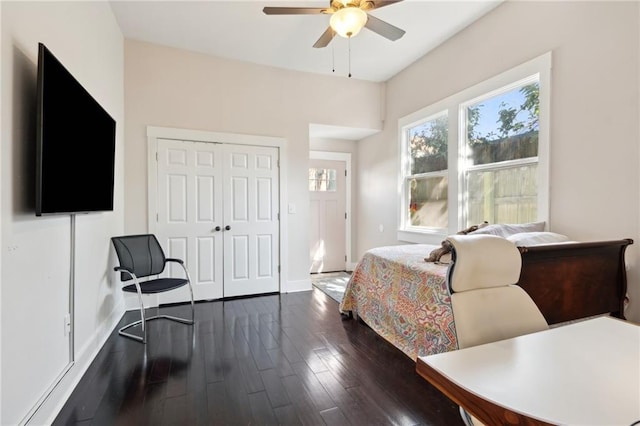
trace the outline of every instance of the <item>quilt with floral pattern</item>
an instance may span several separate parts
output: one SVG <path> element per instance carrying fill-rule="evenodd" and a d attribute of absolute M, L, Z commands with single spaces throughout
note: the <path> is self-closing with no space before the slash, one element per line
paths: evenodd
<path fill-rule="evenodd" d="M 352 311 L 376 332 L 415 361 L 417 357 L 458 349 L 450 299 L 446 283 L 447 265 L 429 263 L 424 260 L 436 246 L 420 244 L 412 244 L 374 248 L 367 251 L 354 270 L 339 307 L 341 312 Z"/>

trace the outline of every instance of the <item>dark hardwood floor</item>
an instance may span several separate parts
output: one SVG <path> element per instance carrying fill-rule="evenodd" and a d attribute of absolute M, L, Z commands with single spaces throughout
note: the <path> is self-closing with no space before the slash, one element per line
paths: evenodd
<path fill-rule="evenodd" d="M 86 424 L 105 425 L 376 425 L 463 425 L 456 406 L 415 373 L 415 363 L 359 321 L 342 317 L 338 312 L 338 304 L 318 289 L 307 292 L 267 296 L 196 304 L 196 325 L 190 326 L 164 320 L 151 321 L 147 346 L 121 336 L 114 331 L 55 420 L 54 425 Z M 189 307 L 181 305 L 162 308 L 164 313 L 187 314 Z M 138 318 L 136 313 L 126 313 L 121 325 Z"/>

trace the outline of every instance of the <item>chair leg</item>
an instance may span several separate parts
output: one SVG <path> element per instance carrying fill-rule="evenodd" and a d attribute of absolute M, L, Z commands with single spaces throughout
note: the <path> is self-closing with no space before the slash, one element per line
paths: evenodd
<path fill-rule="evenodd" d="M 193 292 L 190 278 L 187 271 L 187 277 L 190 295 L 191 311 L 191 319 L 177 317 L 164 314 L 162 315 L 158 314 L 158 315 L 146 318 L 145 315 L 142 295 L 137 278 L 134 278 L 139 300 L 141 320 L 129 324 L 119 329 L 119 334 L 126 337 L 139 341 L 146 344 L 147 339 L 146 326 L 146 322 L 158 319 L 166 319 L 186 324 L 193 325 L 195 321 L 195 312 Z M 141 324 L 143 336 L 142 337 L 123 331 L 135 326 Z"/>
<path fill-rule="evenodd" d="M 465 425 L 466 426 L 482 426 L 482 423 L 476 423 L 476 421 L 474 421 L 474 419 L 464 408 L 460 406 L 459 409 L 460 415 Z"/>
<path fill-rule="evenodd" d="M 195 312 L 194 303 L 193 290 L 191 281 L 189 273 L 185 265 L 183 263 L 182 265 L 183 269 L 187 278 L 190 295 L 191 303 L 191 324 L 194 324 L 195 320 Z"/>
<path fill-rule="evenodd" d="M 193 293 L 190 279 L 188 277 L 188 283 L 190 295 L 191 313 L 191 319 L 182 318 L 168 315 L 159 315 L 146 319 L 149 321 L 157 319 L 162 318 L 190 325 L 194 324 L 195 320 L 195 313 Z"/>
<path fill-rule="evenodd" d="M 119 334 L 123 336 L 128 337 L 146 344 L 146 322 L 143 302 L 141 293 L 142 292 L 138 291 L 138 296 L 140 308 L 140 312 L 141 320 L 136 321 L 125 326 L 119 329 Z M 129 328 L 136 326 L 136 325 L 140 324 L 142 329 L 143 336 L 142 337 L 123 331 Z"/>
<path fill-rule="evenodd" d="M 185 318 L 177 317 L 164 314 L 162 315 L 157 315 L 153 317 L 148 318 L 147 321 L 149 321 L 162 318 L 186 324 L 193 325 L 195 321 L 195 313 L 193 293 L 191 281 L 188 272 L 184 266 L 182 265 L 184 269 L 187 279 L 189 290 L 190 295 L 191 311 L 191 320 Z"/>
<path fill-rule="evenodd" d="M 194 324 L 195 320 L 195 313 L 194 300 L 192 287 L 190 279 L 188 284 L 190 293 L 191 303 L 191 324 Z"/>

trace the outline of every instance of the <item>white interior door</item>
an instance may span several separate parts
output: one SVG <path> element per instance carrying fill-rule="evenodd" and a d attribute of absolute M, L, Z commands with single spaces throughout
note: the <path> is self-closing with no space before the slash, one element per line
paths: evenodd
<path fill-rule="evenodd" d="M 167 257 L 184 259 L 190 275 L 196 300 L 218 299 L 223 296 L 223 276 L 222 272 L 223 246 L 222 160 L 218 144 L 158 139 L 158 198 L 157 236 Z M 160 303 L 171 303 L 189 300 L 188 287 L 183 287 L 177 290 L 159 294 Z M 183 276 L 182 268 L 178 264 L 170 263 L 169 270 L 172 276 Z"/>
<path fill-rule="evenodd" d="M 309 174 L 310 208 L 310 273 L 328 272 L 345 270 L 346 264 L 346 180 L 345 175 L 346 163 L 342 161 L 310 159 Z"/>
<path fill-rule="evenodd" d="M 158 139 L 157 152 L 157 219 L 156 234 L 168 257 L 183 258 L 190 273 L 196 301 L 236 296 L 275 292 L 279 290 L 279 193 L 278 148 Z M 188 288 L 184 287 L 175 291 L 159 294 L 159 304 L 189 301 Z M 169 264 L 171 276 L 182 276 L 181 266 Z"/>
<path fill-rule="evenodd" d="M 261 147 L 238 145 L 222 145 L 224 150 L 223 161 L 223 190 L 225 203 L 224 214 L 225 229 L 224 234 L 224 296 L 227 297 L 279 291 L 279 223 L 278 210 L 279 202 L 278 149 L 271 147 Z"/>

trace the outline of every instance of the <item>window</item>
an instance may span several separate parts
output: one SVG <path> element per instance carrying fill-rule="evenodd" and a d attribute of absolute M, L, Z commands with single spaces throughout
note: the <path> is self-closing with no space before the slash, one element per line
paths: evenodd
<path fill-rule="evenodd" d="M 405 178 L 405 186 L 408 191 L 407 197 L 409 201 L 408 210 L 410 227 L 419 227 L 447 228 L 448 222 L 448 119 L 446 111 L 438 116 L 430 118 L 424 122 L 408 128 L 407 132 L 409 156 L 409 165 L 410 171 Z"/>
<path fill-rule="evenodd" d="M 404 241 L 438 243 L 445 236 L 486 220 L 491 223 L 524 223 L 548 219 L 548 138 L 550 54 L 549 53 L 425 108 L 399 120 L 401 204 L 398 238 Z"/>
<path fill-rule="evenodd" d="M 539 128 L 539 84 L 537 75 L 514 88 L 510 88 L 496 95 L 461 105 L 467 131 L 465 136 L 462 169 L 467 197 L 462 206 L 465 219 L 464 228 L 485 221 L 492 223 L 523 223 L 535 221 L 537 217 L 537 175 Z"/>
<path fill-rule="evenodd" d="M 328 192 L 332 192 L 336 191 L 337 187 L 337 171 L 334 169 L 323 169 L 309 168 L 309 191 Z"/>

